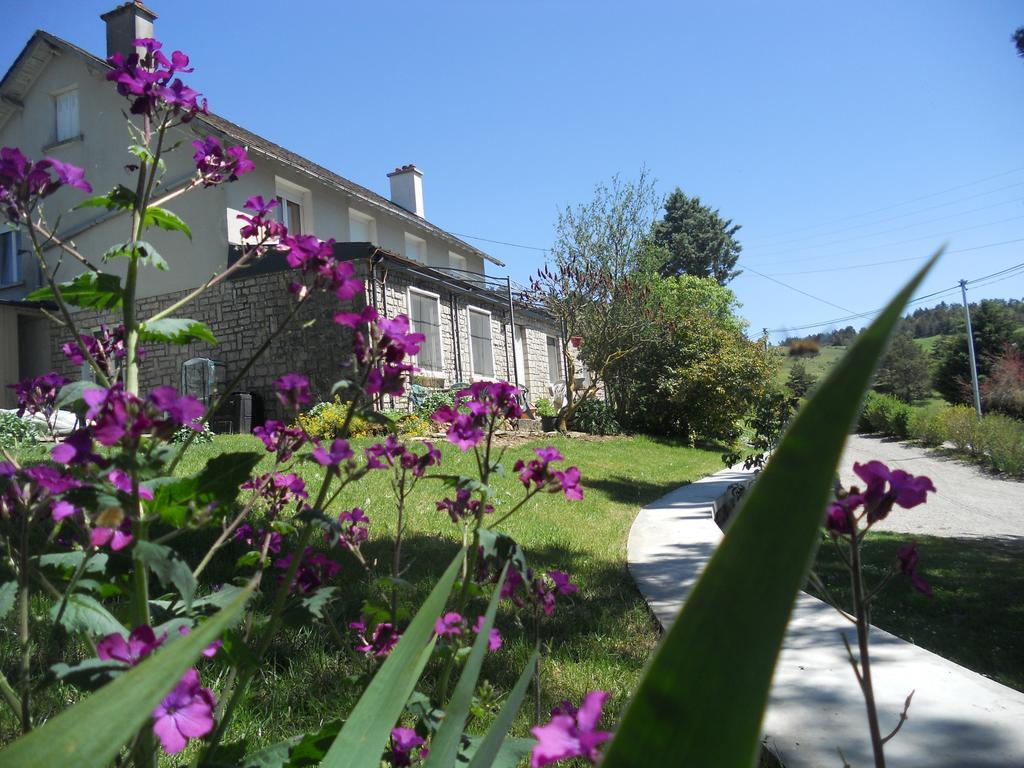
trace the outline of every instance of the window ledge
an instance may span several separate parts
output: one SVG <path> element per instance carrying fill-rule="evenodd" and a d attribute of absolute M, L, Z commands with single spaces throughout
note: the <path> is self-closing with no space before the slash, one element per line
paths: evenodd
<path fill-rule="evenodd" d="M 84 134 L 79 134 L 76 136 L 51 143 L 42 147 L 42 152 L 48 152 L 52 150 L 60 148 L 84 141 Z"/>
<path fill-rule="evenodd" d="M 0 283 L 0 290 L 6 290 L 27 285 L 23 279 L 17 282 L 9 283 Z"/>

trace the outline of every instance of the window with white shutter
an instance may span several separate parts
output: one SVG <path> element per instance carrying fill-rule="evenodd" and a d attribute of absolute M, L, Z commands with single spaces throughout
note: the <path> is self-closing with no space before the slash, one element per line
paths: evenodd
<path fill-rule="evenodd" d="M 424 334 L 425 339 L 416 358 L 416 364 L 423 370 L 433 373 L 441 373 L 444 369 L 441 342 L 440 311 L 439 298 L 435 295 L 409 288 L 409 315 L 413 332 Z"/>
<path fill-rule="evenodd" d="M 469 319 L 470 349 L 473 374 L 478 377 L 489 378 L 494 377 L 494 366 L 491 327 L 491 315 L 486 311 L 470 308 L 468 311 Z"/>
<path fill-rule="evenodd" d="M 71 89 L 55 96 L 56 118 L 56 141 L 60 142 L 76 138 L 80 135 L 79 118 L 78 89 Z"/>

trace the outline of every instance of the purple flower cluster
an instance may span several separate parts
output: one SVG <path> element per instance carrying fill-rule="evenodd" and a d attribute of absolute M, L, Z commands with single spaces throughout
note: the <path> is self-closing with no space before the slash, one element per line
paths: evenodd
<path fill-rule="evenodd" d="M 172 386 L 162 386 L 154 389 L 145 400 L 126 392 L 119 383 L 107 389 L 87 389 L 82 393 L 87 407 L 85 418 L 92 424 L 87 429 L 92 438 L 106 447 L 120 446 L 134 452 L 144 434 L 168 441 L 177 429 L 183 426 L 199 431 L 203 430 L 200 420 L 204 412 L 202 404 L 190 396 L 180 396 Z M 68 441 L 54 448 L 52 455 L 55 461 L 73 463 L 83 460 L 76 445 Z"/>
<path fill-rule="evenodd" d="M 397 644 L 401 635 L 391 623 L 385 622 L 378 623 L 369 631 L 364 617 L 360 617 L 360 619 L 349 624 L 349 628 L 357 634 L 357 641 L 354 647 L 356 651 L 379 658 L 388 656 Z"/>
<path fill-rule="evenodd" d="M 502 599 L 509 599 L 518 607 L 524 606 L 524 599 L 518 595 L 521 586 L 525 590 L 527 599 L 542 609 L 545 614 L 549 616 L 553 613 L 559 595 L 567 597 L 579 592 L 578 584 L 572 583 L 568 574 L 558 570 L 549 571 L 544 575 L 534 577 L 533 569 L 527 569 L 525 580 L 517 569 L 510 568 L 500 595 Z"/>
<path fill-rule="evenodd" d="M 307 442 L 307 436 L 299 427 L 290 427 L 279 420 L 267 419 L 263 425 L 253 428 L 252 433 L 264 443 L 267 451 L 275 453 L 278 462 L 287 462 L 295 452 Z"/>
<path fill-rule="evenodd" d="M 447 511 L 453 523 L 458 523 L 468 518 L 478 519 L 485 514 L 490 514 L 494 512 L 493 505 L 484 503 L 480 500 L 472 498 L 471 492 L 467 489 L 461 488 L 456 491 L 456 499 L 446 498 L 436 503 L 436 510 L 441 511 Z"/>
<path fill-rule="evenodd" d="M 336 562 L 323 553 L 314 551 L 311 547 L 306 547 L 300 561 L 292 588 L 297 587 L 300 594 L 307 594 L 315 590 L 334 577 L 340 572 L 341 566 Z M 291 566 L 293 555 L 289 553 L 273 562 L 273 566 L 282 571 L 287 571 Z M 282 573 L 278 580 L 282 582 L 286 576 Z"/>
<path fill-rule="evenodd" d="M 410 472 L 413 476 L 418 478 L 423 476 L 427 468 L 441 464 L 441 453 L 430 441 L 424 441 L 425 453 L 419 454 L 412 450 L 394 436 L 390 434 L 383 443 L 378 443 L 370 446 L 364 450 L 368 469 L 383 469 L 399 467 Z"/>
<path fill-rule="evenodd" d="M 344 547 L 355 552 L 368 538 L 369 534 L 368 528 L 370 520 L 361 508 L 356 507 L 349 511 L 340 514 L 338 520 L 339 525 L 338 542 Z M 328 539 L 332 538 L 330 534 L 326 534 Z"/>
<path fill-rule="evenodd" d="M 929 585 L 917 571 L 919 556 L 916 546 L 916 541 L 902 546 L 897 555 L 901 573 L 909 578 L 914 589 L 929 597 L 933 597 L 932 591 Z"/>
<path fill-rule="evenodd" d="M 410 332 L 410 324 L 407 316 L 399 315 L 392 319 L 382 317 L 373 307 L 367 306 L 359 313 L 341 312 L 334 314 L 334 322 L 354 328 L 365 324 L 369 326 L 369 338 L 360 330 L 356 330 L 354 337 L 354 354 L 360 364 L 370 368 L 364 389 L 369 394 L 382 394 L 403 395 L 406 377 L 416 370 L 406 359 L 417 354 L 425 338 L 423 334 Z"/>
<path fill-rule="evenodd" d="M 78 514 L 79 510 L 68 502 L 60 498 L 63 493 L 81 486 L 81 482 L 59 468 L 45 465 L 37 465 L 18 470 L 11 462 L 0 461 L 0 519 L 12 518 L 26 513 L 30 510 L 47 512 L 53 521 L 57 522 Z"/>
<path fill-rule="evenodd" d="M 234 535 L 234 539 L 243 543 L 251 548 L 261 550 L 266 542 L 268 554 L 280 554 L 282 544 L 282 536 L 278 531 L 255 529 L 248 523 L 244 523 L 237 528 Z"/>
<path fill-rule="evenodd" d="M 8 387 L 14 390 L 18 403 L 17 416 L 41 414 L 49 421 L 56 407 L 55 402 L 61 388 L 67 384 L 68 380 L 58 373 L 54 372 L 42 376 L 28 379 Z"/>
<path fill-rule="evenodd" d="M 432 416 L 433 420 L 450 425 L 446 434 L 449 441 L 463 451 L 475 446 L 484 438 L 485 430 L 492 430 L 500 420 L 521 418 L 523 411 L 518 401 L 519 389 L 506 382 L 476 382 L 468 388 L 457 393 L 455 405 L 441 407 Z"/>
<path fill-rule="evenodd" d="M 363 281 L 354 278 L 354 267 L 350 262 L 338 261 L 334 255 L 334 239 L 324 241 L 312 235 L 292 234 L 283 234 L 280 238 L 279 249 L 284 252 L 287 263 L 313 280 L 312 286 L 295 283 L 289 288 L 292 292 L 302 294 L 310 288 L 314 288 L 333 291 L 340 300 L 347 301 L 363 291 Z"/>
<path fill-rule="evenodd" d="M 16 148 L 4 147 L 0 149 L 0 204 L 10 222 L 19 223 L 25 220 L 40 200 L 54 193 L 63 186 L 70 186 L 88 193 L 92 191 L 92 186 L 84 179 L 84 170 L 71 164 L 49 157 L 33 163 Z"/>
<path fill-rule="evenodd" d="M 111 328 L 105 325 L 101 325 L 97 335 L 82 334 L 81 338 L 90 356 L 103 370 L 108 377 L 115 378 L 119 361 L 125 358 L 127 351 L 125 340 L 124 325 L 119 325 Z M 77 342 L 67 342 L 62 347 L 62 352 L 73 365 L 82 365 L 86 363 L 87 356 Z M 138 360 L 144 359 L 146 354 L 145 349 L 140 346 L 136 350 L 136 356 Z"/>
<path fill-rule="evenodd" d="M 415 730 L 402 727 L 392 728 L 391 735 L 391 747 L 384 755 L 384 759 L 396 768 L 406 768 L 412 765 L 413 751 L 419 747 L 418 757 L 421 761 L 427 757 L 429 750 L 423 746 L 427 742 L 417 734 Z"/>
<path fill-rule="evenodd" d="M 440 638 L 454 638 L 462 635 L 469 624 L 461 614 L 454 612 L 447 612 L 436 620 L 434 628 L 435 634 Z M 500 649 L 503 643 L 499 630 L 492 628 L 489 633 L 488 640 L 488 650 L 492 652 Z M 485 617 L 481 614 L 472 628 L 473 633 L 479 635 L 483 628 Z"/>
<path fill-rule="evenodd" d="M 213 713 L 216 706 L 216 701 L 210 689 L 202 687 L 198 671 L 192 667 L 163 699 L 153 712 L 153 730 L 167 753 L 176 754 L 182 751 L 190 739 L 200 738 L 212 730 L 214 723 Z M 134 628 L 127 638 L 117 633 L 107 635 L 97 645 L 97 654 L 100 659 L 120 662 L 130 667 L 135 666 L 166 640 L 166 635 L 158 638 L 150 626 L 144 625 Z M 219 640 L 204 650 L 203 656 L 213 656 L 220 644 Z M 188 634 L 187 627 L 182 627 L 181 634 Z"/>
<path fill-rule="evenodd" d="M 149 37 L 134 40 L 134 45 L 146 49 L 143 56 L 133 53 L 126 57 L 118 51 L 106 59 L 113 69 L 105 75 L 107 80 L 116 83 L 118 93 L 132 101 L 131 114 L 153 117 L 158 111 L 166 110 L 171 114 L 180 116 L 181 122 L 188 122 L 198 113 L 207 114 L 206 100 L 198 92 L 184 84 L 180 78 L 174 77 L 178 73 L 191 73 L 188 56 L 179 51 L 174 51 L 169 60 L 162 51 L 162 43 Z"/>
<path fill-rule="evenodd" d="M 524 486 L 529 489 L 532 484 L 537 491 L 544 490 L 551 493 L 563 492 L 567 500 L 583 500 L 583 490 L 580 485 L 581 475 L 577 467 L 570 467 L 563 471 L 550 469 L 549 463 L 565 459 L 556 448 L 551 446 L 534 450 L 538 458 L 527 462 L 519 460 L 515 463 L 514 468 Z"/>
<path fill-rule="evenodd" d="M 301 477 L 293 473 L 270 472 L 254 477 L 242 484 L 241 488 L 254 491 L 266 503 L 268 516 L 275 517 L 287 506 L 295 500 L 304 507 L 304 500 L 308 498 L 305 482 Z"/>
<path fill-rule="evenodd" d="M 283 236 L 287 231 L 283 224 L 274 216 L 273 209 L 280 204 L 276 199 L 266 200 L 261 196 L 254 196 L 245 201 L 244 208 L 254 211 L 253 215 L 240 214 L 236 217 L 246 223 L 240 228 L 240 234 L 245 240 L 254 239 L 262 242 L 268 240 L 276 240 Z"/>
<path fill-rule="evenodd" d="M 216 137 L 210 136 L 204 139 L 191 142 L 196 151 L 193 158 L 202 183 L 204 187 L 215 186 L 224 182 L 233 182 L 240 176 L 255 170 L 255 165 L 248 157 L 245 149 L 240 146 L 223 147 Z"/>
<path fill-rule="evenodd" d="M 314 460 L 322 466 L 327 467 L 339 467 L 344 462 L 348 462 L 353 458 L 354 454 L 347 440 L 341 439 L 335 439 L 329 448 L 325 448 L 321 444 L 317 443 L 312 453 Z"/>
<path fill-rule="evenodd" d="M 308 379 L 300 374 L 294 373 L 288 373 L 273 382 L 278 400 L 287 408 L 294 411 L 300 410 L 302 406 L 308 404 L 311 400 L 311 396 Z"/>
<path fill-rule="evenodd" d="M 610 738 L 612 733 L 597 729 L 608 693 L 599 690 L 587 693 L 578 709 L 565 700 L 552 709 L 550 723 L 530 729 L 539 743 L 532 749 L 530 767 L 537 768 L 570 758 L 579 757 L 596 764 L 600 757 L 597 747 Z"/>

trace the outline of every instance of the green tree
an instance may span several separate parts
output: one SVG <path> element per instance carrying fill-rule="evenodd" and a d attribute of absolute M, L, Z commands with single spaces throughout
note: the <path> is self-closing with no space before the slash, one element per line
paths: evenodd
<path fill-rule="evenodd" d="M 797 362 L 792 368 L 788 377 L 786 385 L 795 398 L 803 398 L 815 384 L 816 380 L 807 370 L 802 362 Z"/>
<path fill-rule="evenodd" d="M 666 251 L 667 257 L 661 269 L 662 276 L 687 275 L 712 278 L 723 285 L 739 275 L 741 271 L 734 269 L 742 247 L 735 237 L 741 226 L 721 217 L 718 210 L 703 204 L 699 197 L 689 197 L 677 187 L 664 202 L 664 216 L 656 223 L 653 231 L 655 242 Z"/>
<path fill-rule="evenodd" d="M 1012 341 L 1018 324 L 1011 309 L 1005 302 L 985 300 L 977 304 L 971 304 L 971 317 L 978 372 L 980 379 L 989 374 L 993 362 Z M 933 353 L 936 364 L 933 385 L 946 400 L 952 403 L 970 403 L 972 398 L 971 391 L 971 375 L 966 332 L 962 324 L 961 331 L 940 341 L 936 346 Z"/>
<path fill-rule="evenodd" d="M 1016 47 L 1019 56 L 1024 57 L 1024 27 L 1019 27 L 1014 33 L 1012 37 Z"/>
<path fill-rule="evenodd" d="M 929 391 L 931 382 L 929 361 L 922 347 L 913 340 L 909 333 L 904 332 L 894 338 L 890 348 L 876 375 L 875 389 L 909 404 L 924 397 Z"/>
<path fill-rule="evenodd" d="M 624 182 L 616 175 L 609 184 L 598 184 L 591 201 L 560 211 L 550 261 L 531 282 L 535 301 L 559 321 L 570 343 L 563 345 L 563 359 L 567 376 L 567 402 L 558 415 L 558 429 L 564 432 L 579 406 L 599 391 L 611 366 L 634 353 L 658 330 L 645 305 L 648 279 L 660 257 L 651 243 L 650 233 L 658 203 L 653 184 L 644 170 L 636 181 Z M 578 387 L 577 379 L 588 383 Z"/>
<path fill-rule="evenodd" d="M 762 340 L 750 341 L 744 334 L 745 323 L 734 313 L 738 305 L 732 292 L 709 278 L 684 276 L 653 279 L 646 296 L 650 314 L 658 320 L 659 336 L 649 340 L 633 354 L 616 363 L 607 378 L 622 426 L 649 433 L 670 434 L 688 440 L 719 440 L 731 443 L 738 435 L 738 422 L 768 388 L 777 362 Z"/>

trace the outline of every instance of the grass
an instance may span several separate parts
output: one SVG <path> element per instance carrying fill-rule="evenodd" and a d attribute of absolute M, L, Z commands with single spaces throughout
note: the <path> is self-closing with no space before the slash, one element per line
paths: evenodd
<path fill-rule="evenodd" d="M 870 583 L 877 583 L 893 562 L 900 545 L 916 540 L 921 557 L 921 570 L 935 595 L 930 599 L 911 589 L 908 579 L 898 577 L 879 595 L 872 611 L 872 624 L 1008 686 L 1024 691 L 1024 634 L 1019 630 L 1024 624 L 1024 570 L 1021 566 L 1022 544 L 1001 539 L 952 538 L 873 532 L 867 539 L 863 550 L 866 573 Z M 846 568 L 832 546 L 826 541 L 818 552 L 816 569 L 841 605 L 850 605 L 849 577 Z"/>
<path fill-rule="evenodd" d="M 798 362 L 802 362 L 807 372 L 813 376 L 816 381 L 821 381 L 836 364 L 846 352 L 847 346 L 822 346 L 818 355 L 813 356 L 793 357 L 788 355 L 788 347 L 775 347 L 776 351 L 781 361 L 781 365 L 776 373 L 776 384 L 784 386 L 794 365 Z"/>
<path fill-rule="evenodd" d="M 621 711 L 658 639 L 658 629 L 625 567 L 626 536 L 638 507 L 681 485 L 720 469 L 719 450 L 702 450 L 642 437 L 624 437 L 593 441 L 558 438 L 510 447 L 503 463 L 510 468 L 517 458 L 529 458 L 537 445 L 554 444 L 584 475 L 585 500 L 571 504 L 559 496 L 540 496 L 502 527 L 525 548 L 529 564 L 538 571 L 563 569 L 581 586 L 581 593 L 541 621 L 541 634 L 545 647 L 539 708 L 544 713 L 561 698 L 578 700 L 586 691 L 599 688 L 612 692 L 607 712 Z M 323 625 L 306 625 L 281 631 L 250 690 L 252 695 L 237 713 L 228 740 L 246 739 L 251 747 L 270 744 L 294 734 L 317 729 L 325 721 L 345 716 L 373 667 L 351 649 L 351 634 L 339 645 Z M 437 482 L 422 481 L 410 498 L 404 578 L 411 584 L 403 599 L 413 609 L 420 604 L 432 584 L 457 551 L 461 533 L 433 503 L 444 493 Z M 384 575 L 392 551 L 394 516 L 386 472 L 374 473 L 333 506 L 333 513 L 359 504 L 372 519 L 371 538 L 363 550 L 370 561 L 380 563 L 376 575 Z M 487 657 L 483 675 L 500 694 L 509 691 L 532 650 L 532 620 L 505 602 L 496 621 L 506 641 L 502 650 Z M 375 588 L 351 555 L 338 554 L 342 569 L 332 614 L 338 628 L 359 616 L 361 604 Z M 178 472 L 193 475 L 218 453 L 263 449 L 259 441 L 247 436 L 220 436 L 211 444 L 191 447 Z M 204 574 L 204 588 L 230 580 L 242 548 L 233 545 L 220 553 Z M 522 485 L 512 473 L 495 481 L 499 511 L 521 495 Z M 444 471 L 470 473 L 473 458 L 446 444 L 442 446 Z M 208 533 L 180 539 L 179 549 L 194 564 L 213 538 Z M 68 688 L 50 687 L 41 697 L 45 716 L 59 710 L 71 692 Z M 215 659 L 202 664 L 203 680 L 219 694 L 227 671 Z M 5 672 L 12 674 L 16 656 L 11 635 L 0 636 L 0 654 Z M 530 700 L 513 731 L 525 736 L 538 702 Z M 12 738 L 16 726 L 9 712 L 0 713 L 0 743 Z M 317 472 L 305 462 L 298 467 L 315 492 Z M 439 670 L 431 666 L 426 673 L 426 691 Z M 484 712 L 474 727 L 481 728 L 491 716 Z M 473 605 L 472 616 L 484 607 Z"/>

